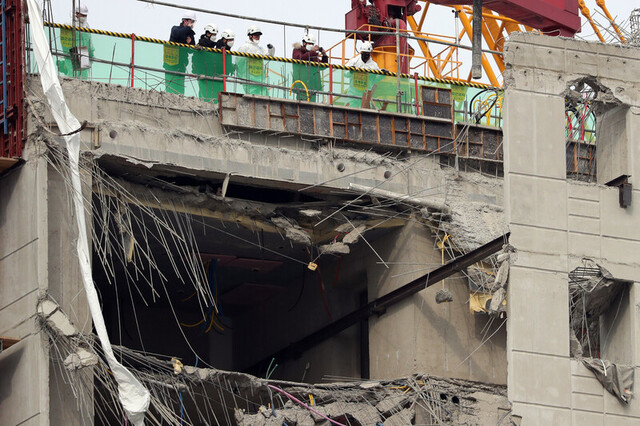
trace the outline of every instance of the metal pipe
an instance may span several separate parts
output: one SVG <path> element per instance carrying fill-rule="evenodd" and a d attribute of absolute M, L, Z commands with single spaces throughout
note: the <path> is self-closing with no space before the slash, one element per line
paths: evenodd
<path fill-rule="evenodd" d="M 131 34 L 132 45 L 131 50 L 132 48 L 131 59 L 131 86 L 133 89 L 134 85 L 134 79 L 135 59 L 135 34 Z"/>
<path fill-rule="evenodd" d="M 226 67 L 226 49 L 225 47 L 222 51 L 222 57 L 223 65 L 222 63 L 223 73 L 223 91 L 226 92 L 227 92 L 227 80 L 226 76 L 227 72 Z"/>
<path fill-rule="evenodd" d="M 330 96 L 329 94 L 330 101 L 330 105 L 333 105 L 333 67 L 330 63 L 329 66 L 329 88 Z"/>
<path fill-rule="evenodd" d="M 286 26 L 325 31 L 330 32 L 343 33 L 347 32 L 362 35 L 389 35 L 389 32 L 381 31 L 348 30 L 328 27 L 324 27 L 272 20 L 256 17 L 252 17 L 227 13 L 183 5 L 178 5 L 160 1 L 152 0 L 136 0 L 138 1 L 185 10 L 190 10 L 198 12 L 240 19 Z M 409 39 L 456 47 L 461 49 L 472 50 L 472 46 L 467 46 L 449 42 L 404 34 L 404 33 L 399 36 Z M 500 55 L 503 55 L 503 52 L 494 51 L 483 48 L 482 52 Z"/>
<path fill-rule="evenodd" d="M 416 114 L 416 115 L 420 115 L 420 106 L 419 95 L 418 76 L 418 72 L 414 73 L 415 91 Z"/>
<path fill-rule="evenodd" d="M 482 0 L 473 0 L 473 21 L 472 54 L 472 78 L 477 80 L 482 78 L 482 4 Z"/>
<path fill-rule="evenodd" d="M 400 75 L 402 70 L 401 68 L 400 43 L 399 19 L 395 19 L 396 27 L 396 59 L 397 65 L 396 69 L 397 77 L 397 95 L 396 93 L 397 112 L 400 113 L 401 111 L 402 96 L 401 83 L 401 79 Z"/>

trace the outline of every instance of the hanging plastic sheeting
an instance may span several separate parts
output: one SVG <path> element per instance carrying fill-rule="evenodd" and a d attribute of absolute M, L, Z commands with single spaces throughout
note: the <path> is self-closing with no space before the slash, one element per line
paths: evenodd
<path fill-rule="evenodd" d="M 143 425 L 145 415 L 150 402 L 150 395 L 147 389 L 122 365 L 115 358 L 108 336 L 94 283 L 92 277 L 85 221 L 85 214 L 82 197 L 79 167 L 80 137 L 78 132 L 63 138 L 69 157 L 72 186 L 72 196 L 78 230 L 77 251 L 83 282 L 95 329 L 101 343 L 105 357 L 118 385 L 119 399 L 130 421 L 135 425 Z M 45 35 L 41 14 L 36 0 L 27 0 L 31 29 L 31 34 L 34 53 L 39 70 L 44 93 L 47 98 L 53 116 L 61 132 L 66 135 L 80 129 L 80 123 L 67 107 Z"/>
<path fill-rule="evenodd" d="M 593 372 L 596 378 L 601 382 L 605 389 L 624 403 L 628 404 L 633 396 L 632 389 L 634 378 L 634 368 L 631 366 L 627 366 L 615 364 L 609 361 L 595 358 L 583 358 L 582 361 L 586 368 Z"/>

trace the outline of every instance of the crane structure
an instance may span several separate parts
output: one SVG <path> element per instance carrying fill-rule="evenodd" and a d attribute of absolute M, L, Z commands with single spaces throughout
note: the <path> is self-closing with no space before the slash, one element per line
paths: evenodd
<path fill-rule="evenodd" d="M 473 81 L 472 75 L 463 70 L 459 44 L 464 38 L 473 44 L 473 0 L 351 0 L 351 9 L 345 16 L 346 32 L 355 38 L 368 39 L 374 43 L 373 59 L 383 68 L 404 73 L 418 72 L 435 78 L 465 81 Z M 481 35 L 485 49 L 481 56 L 481 65 L 488 82 L 495 87 L 500 87 L 504 64 L 502 53 L 505 39 L 511 32 L 536 31 L 546 34 L 571 37 L 581 30 L 580 15 L 587 21 L 600 41 L 605 42 L 601 30 L 593 18 L 584 0 L 482 0 Z M 423 32 L 429 12 L 436 6 L 450 7 L 457 19 L 454 37 Z M 626 39 L 606 7 L 605 0 L 595 0 L 617 37 L 615 41 L 626 44 Z M 414 37 L 421 55 L 416 54 L 407 37 L 397 37 L 396 32 Z M 389 32 L 389 35 L 368 35 L 349 33 L 354 30 Z"/>

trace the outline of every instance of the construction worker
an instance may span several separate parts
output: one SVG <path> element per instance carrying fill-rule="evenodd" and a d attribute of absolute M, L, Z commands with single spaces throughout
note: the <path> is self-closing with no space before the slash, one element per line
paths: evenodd
<path fill-rule="evenodd" d="M 190 49 L 186 47 L 174 46 L 164 44 L 164 69 L 168 71 L 172 71 L 180 73 L 185 73 L 189 62 Z M 193 27 L 196 21 L 196 14 L 193 12 L 184 12 L 180 25 L 172 26 L 169 42 L 191 45 L 195 45 L 195 34 Z M 171 93 L 184 94 L 185 88 L 185 79 L 183 74 L 178 74 L 167 72 L 165 76 L 166 91 Z"/>
<path fill-rule="evenodd" d="M 380 70 L 378 64 L 371 58 L 371 54 L 373 50 L 373 46 L 372 43 L 367 41 L 362 44 L 360 50 L 360 55 L 353 58 L 347 62 L 346 66 L 366 69 L 371 70 Z"/>
<path fill-rule="evenodd" d="M 224 75 L 230 75 L 234 73 L 235 69 L 232 56 L 228 54 L 224 55 L 224 66 L 223 63 L 223 55 L 217 52 L 203 51 L 194 52 L 193 59 L 193 67 L 194 73 L 207 77 L 207 78 L 200 77 L 198 81 L 200 90 L 199 97 L 208 102 L 218 103 L 218 92 L 225 90 L 222 79 Z M 235 36 L 232 30 L 226 29 L 220 33 L 220 40 L 212 47 L 228 50 L 233 46 Z"/>
<path fill-rule="evenodd" d="M 362 99 L 364 92 L 372 89 L 374 85 L 382 80 L 383 76 L 362 72 L 355 71 L 346 73 L 350 75 L 350 83 L 346 93 L 359 99 L 352 98 L 347 101 L 347 105 L 355 107 L 369 107 L 362 104 Z M 380 70 L 378 65 L 371 57 L 371 53 L 373 49 L 372 43 L 367 41 L 362 44 L 360 48 L 360 55 L 353 58 L 346 63 L 347 66 L 369 70 Z"/>
<path fill-rule="evenodd" d="M 322 90 L 322 74 L 323 68 L 316 66 L 305 64 L 293 64 L 293 86 L 298 100 L 308 100 L 312 102 L 316 101 L 316 92 Z M 292 58 L 298 60 L 311 62 L 324 63 L 328 63 L 328 57 L 322 48 L 316 45 L 316 39 L 312 34 L 306 33 L 302 39 L 302 43 L 293 43 L 293 49 Z M 304 88 L 300 82 L 304 83 Z"/>
<path fill-rule="evenodd" d="M 215 95 L 213 89 L 213 82 L 215 62 L 221 60 L 220 55 L 209 51 L 200 50 L 194 52 L 192 56 L 192 72 L 198 75 L 199 97 L 209 102 L 213 99 Z M 198 47 L 211 48 L 215 48 L 215 39 L 218 33 L 218 27 L 214 24 L 209 24 L 204 27 L 204 34 L 202 34 L 198 42 Z"/>
<path fill-rule="evenodd" d="M 210 48 L 214 48 L 216 43 L 216 38 L 218 33 L 218 29 L 217 25 L 213 24 L 209 24 L 204 27 L 205 33 L 201 35 L 198 44 L 200 46 Z"/>
<path fill-rule="evenodd" d="M 64 57 L 58 60 L 57 62 L 60 73 L 71 77 L 86 79 L 90 78 L 91 59 L 94 55 L 94 48 L 92 42 L 90 33 L 63 28 L 60 31 L 61 44 Z M 88 19 L 88 6 L 81 4 L 74 10 L 74 25 L 83 28 L 89 28 Z"/>
<path fill-rule="evenodd" d="M 258 83 L 259 84 L 243 84 L 245 93 L 250 94 L 256 94 L 266 96 L 267 92 L 266 87 L 261 84 L 265 84 L 265 65 L 262 59 L 255 58 L 239 57 L 237 63 L 238 67 L 237 71 L 240 78 Z M 258 26 L 253 25 L 248 28 L 247 33 L 249 40 L 237 50 L 237 52 L 273 56 L 275 53 L 274 45 L 268 44 L 266 50 L 259 44 L 262 33 Z"/>
<path fill-rule="evenodd" d="M 233 47 L 235 39 L 235 34 L 231 29 L 226 29 L 220 33 L 220 39 L 215 43 L 215 48 L 220 49 L 224 49 L 229 50 Z"/>

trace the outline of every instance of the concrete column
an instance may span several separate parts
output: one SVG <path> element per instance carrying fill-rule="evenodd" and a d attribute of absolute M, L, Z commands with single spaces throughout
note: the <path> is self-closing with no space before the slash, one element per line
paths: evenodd
<path fill-rule="evenodd" d="M 436 284 L 393 306 L 379 317 L 374 316 L 369 321 L 369 326 L 371 377 L 388 379 L 422 372 L 445 377 L 450 377 L 504 384 L 506 380 L 505 327 L 499 327 L 500 321 L 487 327 L 488 316 L 470 314 L 468 303 L 469 295 L 467 279 L 459 273 L 441 283 Z M 411 222 L 401 229 L 393 232 L 377 241 L 374 247 L 389 266 L 388 270 L 372 253 L 367 260 L 368 291 L 370 300 L 380 297 L 441 265 L 441 253 L 429 231 L 422 225 Z M 444 286 L 455 295 L 453 302 L 440 304 L 435 303 L 435 293 Z M 488 343 L 481 343 L 489 334 L 494 334 Z M 450 258 L 445 253 L 445 263 Z"/>
<path fill-rule="evenodd" d="M 49 369 L 47 340 L 38 332 L 35 316 L 38 297 L 46 291 L 48 282 L 47 253 L 48 238 L 47 227 L 47 161 L 35 153 L 32 146 L 28 146 L 24 155 L 27 163 L 0 177 L 0 335 L 22 339 L 18 343 L 0 354 L 0 416 L 0 424 L 11 425 L 27 423 L 49 425 Z"/>

